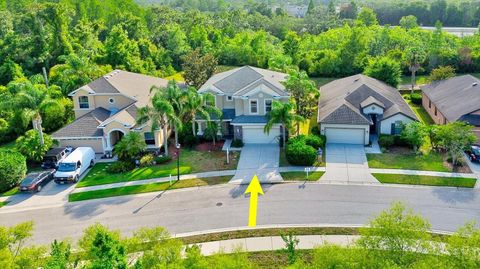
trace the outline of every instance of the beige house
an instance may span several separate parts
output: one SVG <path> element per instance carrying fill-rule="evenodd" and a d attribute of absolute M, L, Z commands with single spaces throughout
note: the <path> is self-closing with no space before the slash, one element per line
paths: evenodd
<path fill-rule="evenodd" d="M 158 149 L 163 145 L 164 139 L 161 129 L 152 131 L 150 124 L 139 125 L 135 123 L 138 108 L 146 106 L 150 102 L 152 86 L 167 87 L 168 81 L 160 78 L 118 70 L 114 71 L 83 86 L 69 94 L 73 100 L 75 116 L 75 121 L 52 134 L 53 139 L 57 140 L 60 146 L 85 147 L 92 147 L 96 153 L 104 153 L 111 152 L 114 146 L 122 137 L 130 132 L 138 132 L 142 134 L 149 148 Z"/>
<path fill-rule="evenodd" d="M 241 140 L 245 143 L 277 143 L 281 134 L 280 129 L 280 125 L 275 125 L 268 134 L 264 132 L 264 127 L 268 121 L 265 116 L 272 108 L 272 102 L 275 100 L 282 102 L 288 102 L 290 96 L 282 82 L 286 80 L 287 74 L 249 66 L 244 66 L 214 75 L 199 89 L 199 93 L 209 93 L 215 96 L 214 105 L 222 111 L 223 115 L 221 119 L 217 119 L 220 123 L 223 136 Z M 197 135 L 203 135 L 206 125 L 205 120 L 197 119 L 199 127 Z"/>

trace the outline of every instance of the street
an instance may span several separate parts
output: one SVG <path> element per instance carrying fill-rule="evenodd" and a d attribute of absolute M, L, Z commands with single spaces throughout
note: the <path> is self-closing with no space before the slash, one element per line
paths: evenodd
<path fill-rule="evenodd" d="M 223 185 L 219 186 L 174 191 L 161 194 L 153 193 L 131 196 L 126 196 L 72 203 L 66 205 L 18 212 L 10 212 L 5 208 L 0 209 L 0 225 L 8 226 L 21 222 L 31 220 L 35 221 L 35 229 L 32 243 L 47 244 L 56 239 L 71 238 L 76 239 L 81 235 L 84 228 L 97 222 L 119 230 L 126 235 L 143 226 L 164 226 L 172 233 L 180 233 L 241 226 L 246 226 L 248 221 L 248 198 L 243 195 L 246 186 Z M 430 220 L 433 229 L 453 231 L 466 222 L 471 220 L 480 221 L 480 192 L 473 190 L 459 190 L 451 188 L 420 188 L 377 186 L 311 184 L 291 183 L 293 184 L 263 185 L 265 195 L 259 197 L 257 225 L 278 224 L 311 224 L 362 225 L 386 208 L 394 201 L 402 201 Z"/>

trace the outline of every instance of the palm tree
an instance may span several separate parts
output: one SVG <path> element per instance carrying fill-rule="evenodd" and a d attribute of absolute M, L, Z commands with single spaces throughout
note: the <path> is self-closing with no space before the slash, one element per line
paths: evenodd
<path fill-rule="evenodd" d="M 183 128 L 183 123 L 180 119 L 184 118 L 185 111 L 184 107 L 186 96 L 185 92 L 179 87 L 175 80 L 171 80 L 173 81 L 169 81 L 167 88 L 160 89 L 153 86 L 152 90 L 156 90 L 160 97 L 158 97 L 162 99 L 167 102 L 168 102 L 173 110 L 173 116 L 175 116 L 175 119 L 169 117 L 169 122 L 173 125 L 175 134 L 175 143 L 178 144 L 178 134 L 179 130 Z"/>
<path fill-rule="evenodd" d="M 274 101 L 272 104 L 272 110 L 266 115 L 267 123 L 264 128 L 264 132 L 268 134 L 273 126 L 273 125 L 277 124 L 281 124 L 282 128 L 283 146 L 285 146 L 286 140 L 286 129 L 292 127 L 295 123 L 304 121 L 304 118 L 296 114 L 295 113 L 295 106 L 292 102 L 285 103 Z"/>
<path fill-rule="evenodd" d="M 191 121 L 192 125 L 192 133 L 195 137 L 196 133 L 195 119 L 197 115 L 208 122 L 210 121 L 212 115 L 220 117 L 222 112 L 214 106 L 207 104 L 206 99 L 213 97 L 210 93 L 203 94 L 199 94 L 194 87 L 190 87 L 186 92 L 185 105 L 184 103 L 185 118 L 185 122 Z"/>

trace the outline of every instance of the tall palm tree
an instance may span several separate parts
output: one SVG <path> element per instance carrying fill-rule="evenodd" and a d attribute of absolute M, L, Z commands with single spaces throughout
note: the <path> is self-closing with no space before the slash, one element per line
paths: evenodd
<path fill-rule="evenodd" d="M 183 123 L 180 119 L 184 118 L 185 112 L 184 107 L 186 98 L 185 91 L 181 89 L 178 85 L 175 80 L 171 80 L 173 81 L 169 81 L 167 88 L 159 89 L 154 87 L 152 90 L 157 90 L 157 93 L 162 97 L 158 97 L 168 102 L 173 110 L 176 119 L 174 120 L 169 119 L 170 123 L 173 125 L 175 134 L 175 143 L 178 144 L 178 134 L 179 130 L 183 128 Z"/>
<path fill-rule="evenodd" d="M 304 118 L 296 114 L 295 113 L 295 106 L 292 102 L 285 103 L 274 101 L 272 104 L 272 110 L 266 115 L 267 123 L 264 128 L 264 132 L 268 134 L 273 126 L 273 125 L 277 124 L 281 124 L 282 128 L 283 146 L 285 146 L 286 140 L 286 129 L 292 127 L 295 123 L 304 121 Z"/>
<path fill-rule="evenodd" d="M 185 122 L 191 121 L 192 125 L 192 133 L 195 137 L 196 134 L 195 119 L 197 115 L 208 122 L 210 121 L 212 115 L 219 117 L 221 116 L 221 111 L 214 106 L 210 105 L 205 100 L 212 97 L 212 95 L 208 93 L 206 94 L 199 94 L 195 88 L 191 87 L 185 92 L 186 97 L 184 106 L 185 116 Z"/>

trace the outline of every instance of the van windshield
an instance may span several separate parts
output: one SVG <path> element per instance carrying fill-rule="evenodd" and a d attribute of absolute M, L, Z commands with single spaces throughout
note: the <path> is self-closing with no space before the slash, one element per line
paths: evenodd
<path fill-rule="evenodd" d="M 76 164 L 74 163 L 61 163 L 58 168 L 57 171 L 64 172 L 72 172 L 76 170 Z"/>

